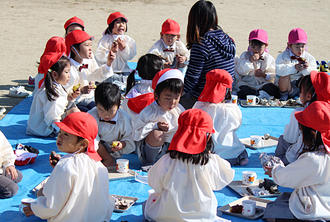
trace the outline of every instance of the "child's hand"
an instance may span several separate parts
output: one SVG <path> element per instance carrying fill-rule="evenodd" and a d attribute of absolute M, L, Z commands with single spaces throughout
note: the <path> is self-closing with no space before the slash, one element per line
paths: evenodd
<path fill-rule="evenodd" d="M 306 61 L 303 63 L 304 69 L 307 69 L 309 66 L 308 62 Z"/>
<path fill-rule="evenodd" d="M 250 61 L 253 62 L 254 62 L 260 59 L 260 54 L 259 53 L 255 53 L 250 56 Z"/>
<path fill-rule="evenodd" d="M 50 165 L 54 168 L 58 162 L 61 158 L 61 155 L 58 154 L 54 151 L 52 151 L 49 157 L 49 161 Z"/>
<path fill-rule="evenodd" d="M 114 41 L 111 47 L 110 51 L 111 51 L 115 53 L 117 53 L 119 49 L 119 45 L 117 41 Z"/>
<path fill-rule="evenodd" d="M 28 217 L 34 215 L 34 214 L 31 208 L 31 203 L 28 203 L 22 202 L 22 204 L 28 205 L 24 207 L 23 210 L 23 211 L 26 217 L 27 216 Z"/>
<path fill-rule="evenodd" d="M 305 70 L 304 66 L 305 65 L 300 63 L 295 65 L 295 69 L 298 71 L 302 71 L 304 68 Z"/>
<path fill-rule="evenodd" d="M 81 92 L 79 87 L 78 89 L 74 91 L 68 95 L 68 101 L 71 101 L 77 98 L 80 94 Z"/>
<path fill-rule="evenodd" d="M 115 152 L 116 152 L 123 149 L 126 145 L 126 144 L 123 140 L 122 142 L 120 141 L 113 141 L 112 146 L 112 151 Z"/>
<path fill-rule="evenodd" d="M 16 168 L 15 170 L 15 166 L 8 166 L 5 170 L 5 175 L 11 176 L 9 177 L 13 180 L 16 180 L 18 178 L 18 174 Z"/>
<path fill-rule="evenodd" d="M 258 69 L 256 70 L 255 71 L 255 77 L 261 77 L 265 78 L 266 76 L 265 71 L 261 70 L 262 69 Z"/>
<path fill-rule="evenodd" d="M 159 130 L 166 132 L 169 130 L 169 126 L 167 122 L 158 122 L 157 125 Z"/>
<path fill-rule="evenodd" d="M 265 172 L 265 174 L 269 176 L 270 177 L 272 177 L 272 169 L 274 168 L 265 166 L 263 168 Z"/>
<path fill-rule="evenodd" d="M 184 64 L 182 63 L 186 62 L 187 58 L 186 56 L 181 55 L 177 55 L 176 57 L 179 64 Z"/>
<path fill-rule="evenodd" d="M 88 94 L 94 89 L 93 86 L 89 85 L 87 85 L 81 88 L 81 93 L 84 94 Z"/>
<path fill-rule="evenodd" d="M 107 61 L 107 65 L 110 66 L 111 66 L 112 62 L 115 60 L 116 56 L 116 52 L 115 52 L 112 50 L 110 50 L 108 56 Z"/>
<path fill-rule="evenodd" d="M 119 50 L 121 51 L 125 49 L 126 47 L 126 41 L 120 38 L 117 39 Z"/>

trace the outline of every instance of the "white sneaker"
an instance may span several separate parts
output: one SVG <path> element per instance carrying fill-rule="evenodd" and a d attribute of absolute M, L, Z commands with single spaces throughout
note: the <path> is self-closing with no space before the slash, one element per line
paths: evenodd
<path fill-rule="evenodd" d="M 2 107 L 0 109 L 0 115 L 2 115 L 6 112 L 6 108 Z"/>
<path fill-rule="evenodd" d="M 9 92 L 8 96 L 13 97 L 17 97 L 21 98 L 26 97 L 32 94 L 32 93 L 26 90 L 25 89 L 23 86 L 19 86 L 15 87 L 11 87 L 9 90 Z"/>

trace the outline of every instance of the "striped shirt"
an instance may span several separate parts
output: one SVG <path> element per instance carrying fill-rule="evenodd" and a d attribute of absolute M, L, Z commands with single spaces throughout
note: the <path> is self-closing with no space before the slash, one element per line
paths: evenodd
<path fill-rule="evenodd" d="M 188 69 L 185 76 L 184 83 L 184 92 L 188 93 L 197 99 L 204 87 L 206 79 L 206 73 L 214 69 L 223 69 L 229 72 L 234 80 L 234 59 L 236 51 L 236 47 L 234 41 L 226 34 L 220 29 L 218 30 L 210 31 L 206 33 L 199 44 L 193 44 L 191 49 L 190 58 Z"/>

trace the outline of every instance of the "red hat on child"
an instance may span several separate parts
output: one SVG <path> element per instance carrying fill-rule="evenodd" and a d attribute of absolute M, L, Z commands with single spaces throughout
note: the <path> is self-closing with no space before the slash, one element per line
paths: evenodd
<path fill-rule="evenodd" d="M 69 19 L 65 22 L 64 27 L 65 30 L 70 26 L 74 24 L 76 24 L 82 26 L 84 29 L 84 24 L 83 20 L 82 20 L 79 18 L 75 16 Z"/>
<path fill-rule="evenodd" d="M 134 112 L 138 114 L 146 107 L 155 101 L 153 93 L 146 93 L 133 98 L 128 99 L 127 105 L 129 109 L 130 109 Z"/>
<path fill-rule="evenodd" d="M 127 21 L 126 22 L 127 24 L 128 20 L 122 13 L 118 12 L 113 12 L 115 13 L 111 13 L 108 18 L 107 20 L 107 24 L 109 25 L 115 20 L 119 18 L 122 18 Z"/>
<path fill-rule="evenodd" d="M 198 101 L 205 102 L 215 103 L 219 103 L 223 101 L 226 95 L 226 89 L 229 88 L 231 89 L 232 87 L 233 80 L 231 76 L 226 70 L 220 69 L 216 69 L 209 71 L 206 75 L 206 82 L 203 90 L 198 98 Z"/>
<path fill-rule="evenodd" d="M 180 79 L 183 83 L 184 81 L 184 76 L 181 71 L 177 69 L 173 69 L 167 68 L 168 69 L 164 69 L 156 73 L 152 81 L 152 87 L 155 91 L 157 85 L 162 82 L 168 79 Z"/>
<path fill-rule="evenodd" d="M 189 154 L 198 154 L 204 151 L 208 140 L 207 133 L 211 134 L 215 132 L 213 128 L 213 121 L 210 115 L 206 112 L 202 110 L 198 109 L 190 109 L 185 111 L 179 116 L 178 123 L 178 128 L 172 139 L 170 144 L 168 150 L 173 150 Z"/>
<path fill-rule="evenodd" d="M 175 21 L 171 19 L 167 19 L 162 25 L 162 29 L 161 32 L 162 34 L 166 34 L 179 35 L 180 33 L 180 25 Z"/>
<path fill-rule="evenodd" d="M 65 117 L 61 122 L 55 122 L 55 123 L 59 128 L 68 133 L 84 138 L 88 140 L 88 144 L 87 153 L 89 157 L 97 161 L 103 160 L 102 159 L 99 155 L 95 149 L 94 145 L 94 141 L 98 133 L 98 126 L 96 121 L 94 117 L 87 113 L 83 112 L 74 112 Z"/>
<path fill-rule="evenodd" d="M 253 40 L 257 40 L 268 45 L 268 35 L 266 31 L 262 29 L 254 29 L 256 30 L 252 30 L 249 35 L 249 41 Z"/>
<path fill-rule="evenodd" d="M 311 80 L 315 90 L 315 92 L 317 96 L 317 100 L 329 102 L 330 100 L 330 77 L 327 73 L 323 72 L 312 71 L 310 75 Z"/>
<path fill-rule="evenodd" d="M 66 53 L 69 57 L 69 53 L 70 55 L 72 45 L 78 44 L 84 42 L 88 40 L 92 40 L 93 38 L 93 36 L 91 36 L 87 33 L 85 31 L 79 30 L 75 30 L 71 32 L 65 37 L 65 40 L 67 53 Z"/>
<path fill-rule="evenodd" d="M 330 153 L 330 105 L 328 102 L 320 101 L 316 101 L 312 103 L 304 110 L 302 111 L 295 112 L 295 116 L 298 122 L 303 125 L 307 127 L 311 128 L 320 132 L 322 140 L 328 153 Z"/>
<path fill-rule="evenodd" d="M 38 73 L 43 74 L 44 74 L 43 80 L 42 78 L 39 82 L 38 88 L 39 87 L 40 88 L 42 84 L 49 69 L 66 53 L 66 48 L 65 41 L 63 37 L 53 36 L 55 37 L 52 37 L 47 41 L 46 46 L 44 52 L 40 58 L 40 63 L 38 69 Z"/>
<path fill-rule="evenodd" d="M 303 29 L 299 28 L 295 28 L 291 30 L 288 36 L 288 44 L 295 44 L 302 43 L 306 44 L 307 42 L 307 35 L 305 31 Z"/>

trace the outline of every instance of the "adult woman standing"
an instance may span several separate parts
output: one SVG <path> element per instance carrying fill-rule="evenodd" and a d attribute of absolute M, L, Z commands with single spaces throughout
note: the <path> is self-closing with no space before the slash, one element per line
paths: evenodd
<path fill-rule="evenodd" d="M 235 43 L 218 25 L 218 18 L 214 5 L 209 1 L 200 0 L 193 5 L 189 13 L 187 31 L 187 47 L 191 50 L 190 59 L 187 72 L 186 73 L 184 81 L 184 94 L 181 98 L 180 102 L 186 109 L 191 108 L 197 99 L 204 87 L 206 79 L 206 73 L 214 69 L 223 69 L 229 72 L 234 80 L 234 60 L 236 49 Z"/>

